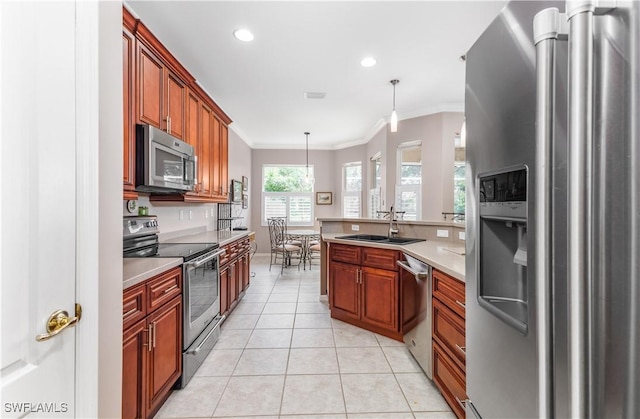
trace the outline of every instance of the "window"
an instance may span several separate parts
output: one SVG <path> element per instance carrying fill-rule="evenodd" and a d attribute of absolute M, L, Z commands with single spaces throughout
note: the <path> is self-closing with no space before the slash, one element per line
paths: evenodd
<path fill-rule="evenodd" d="M 343 165 L 342 176 L 343 180 L 342 184 L 343 194 L 343 217 L 348 218 L 359 218 L 361 213 L 361 202 L 362 180 L 362 167 L 361 162 L 354 162 Z"/>
<path fill-rule="evenodd" d="M 268 218 L 275 217 L 287 217 L 287 225 L 298 226 L 312 226 L 314 222 L 313 209 L 313 184 L 305 182 L 307 171 L 306 166 L 292 165 L 263 165 L 263 174 L 262 225 L 266 227 Z M 309 165 L 309 176 L 313 178 L 313 167 Z"/>
<path fill-rule="evenodd" d="M 453 212 L 464 214 L 465 212 L 465 201 L 466 193 L 465 184 L 466 180 L 465 149 L 464 145 L 461 140 L 459 133 L 455 138 L 455 150 L 454 173 L 454 205 Z"/>
<path fill-rule="evenodd" d="M 382 160 L 380 151 L 371 158 L 371 171 L 372 177 L 371 179 L 372 187 L 369 191 L 368 208 L 370 218 L 377 218 L 379 214 L 377 212 L 382 210 L 381 190 L 382 183 L 381 182 L 381 166 Z"/>
<path fill-rule="evenodd" d="M 403 219 L 410 220 L 417 220 L 421 219 L 421 205 L 422 157 L 421 142 L 404 143 L 398 147 L 398 155 L 396 195 L 396 202 L 395 207 L 396 211 L 404 211 Z"/>

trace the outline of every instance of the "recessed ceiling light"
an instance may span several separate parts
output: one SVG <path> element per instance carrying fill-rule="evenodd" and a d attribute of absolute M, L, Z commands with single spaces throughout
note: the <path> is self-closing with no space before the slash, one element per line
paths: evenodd
<path fill-rule="evenodd" d="M 306 92 L 305 91 L 304 96 L 306 99 L 323 99 L 326 97 L 326 93 L 324 92 Z"/>
<path fill-rule="evenodd" d="M 377 61 L 372 57 L 365 57 L 361 62 L 361 66 L 366 67 L 371 67 L 375 65 Z"/>
<path fill-rule="evenodd" d="M 235 38 L 241 41 L 248 42 L 252 41 L 254 38 L 254 36 L 249 30 L 245 29 L 238 29 L 233 32 Z"/>

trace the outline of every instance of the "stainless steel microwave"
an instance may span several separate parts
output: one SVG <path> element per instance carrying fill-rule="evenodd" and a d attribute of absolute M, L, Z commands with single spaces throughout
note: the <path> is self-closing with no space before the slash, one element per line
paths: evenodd
<path fill-rule="evenodd" d="M 163 131 L 152 126 L 137 124 L 136 129 L 136 191 L 169 194 L 183 193 L 189 191 L 193 191 L 195 183 L 196 163 L 197 159 L 193 147 Z"/>

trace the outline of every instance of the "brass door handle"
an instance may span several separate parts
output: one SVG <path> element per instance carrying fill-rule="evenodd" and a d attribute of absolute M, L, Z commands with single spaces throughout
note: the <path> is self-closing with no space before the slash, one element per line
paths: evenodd
<path fill-rule="evenodd" d="M 75 307 L 76 309 L 76 317 L 69 318 L 68 312 L 64 310 L 58 310 L 51 314 L 46 324 L 47 333 L 37 335 L 35 340 L 39 342 L 47 340 L 57 335 L 69 327 L 73 327 L 80 321 L 82 313 L 82 309 L 81 305 L 76 303 Z"/>

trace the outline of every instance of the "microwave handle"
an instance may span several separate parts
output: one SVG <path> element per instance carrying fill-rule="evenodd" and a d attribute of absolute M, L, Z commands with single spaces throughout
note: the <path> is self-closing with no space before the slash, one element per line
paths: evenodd
<path fill-rule="evenodd" d="M 194 191 L 197 184 L 197 156 L 193 156 L 193 158 L 189 158 L 185 159 L 183 180 L 187 184 L 194 184 Z M 193 170 L 190 168 L 193 167 Z"/>

